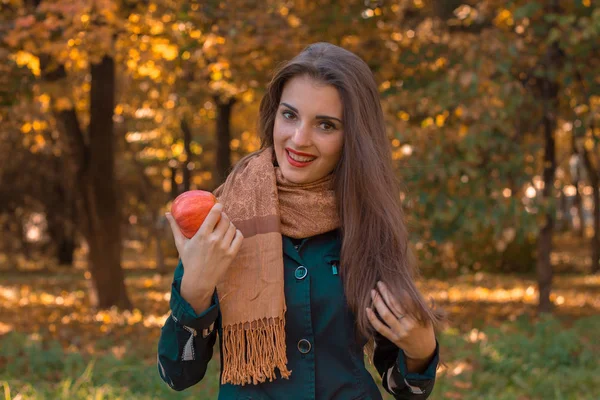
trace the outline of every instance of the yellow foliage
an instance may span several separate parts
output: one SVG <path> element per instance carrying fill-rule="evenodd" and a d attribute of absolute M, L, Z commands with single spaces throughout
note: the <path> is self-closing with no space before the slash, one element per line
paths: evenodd
<path fill-rule="evenodd" d="M 586 138 L 585 142 L 584 143 L 584 147 L 589 151 L 593 151 L 595 146 L 594 145 L 594 140 L 591 138 Z"/>
<path fill-rule="evenodd" d="M 223 77 L 223 73 L 220 71 L 215 71 L 211 73 L 211 79 L 214 81 L 218 81 L 222 79 Z"/>
<path fill-rule="evenodd" d="M 514 25 L 514 21 L 512 13 L 507 9 L 502 9 L 497 15 L 494 20 L 494 23 L 498 26 L 510 27 Z"/>
<path fill-rule="evenodd" d="M 249 90 L 245 92 L 242 97 L 243 102 L 247 103 L 251 103 L 254 99 L 254 94 L 252 90 Z"/>
<path fill-rule="evenodd" d="M 435 61 L 435 65 L 437 68 L 441 68 L 444 67 L 447 63 L 447 59 L 444 57 L 440 57 Z"/>
<path fill-rule="evenodd" d="M 436 116 L 435 121 L 436 126 L 441 127 L 443 127 L 444 126 L 446 117 L 443 115 L 441 114 Z"/>
<path fill-rule="evenodd" d="M 172 44 L 164 43 L 156 43 L 152 45 L 153 52 L 159 55 L 166 60 L 171 61 L 178 57 L 178 47 Z"/>
<path fill-rule="evenodd" d="M 48 125 L 46 121 L 36 120 L 33 123 L 33 128 L 35 131 L 39 131 L 44 130 L 46 129 Z"/>
<path fill-rule="evenodd" d="M 162 22 L 158 21 L 154 21 L 151 23 L 150 32 L 153 35 L 158 35 L 164 32 L 164 25 Z"/>
<path fill-rule="evenodd" d="M 407 112 L 403 111 L 401 111 L 397 113 L 397 115 L 401 120 L 405 121 L 409 121 L 410 117 L 410 116 Z"/>
<path fill-rule="evenodd" d="M 39 58 L 28 52 L 24 51 L 19 51 L 10 57 L 16 61 L 17 65 L 22 66 L 26 66 L 36 76 L 40 76 L 41 70 L 40 72 L 40 67 Z"/>
<path fill-rule="evenodd" d="M 288 23 L 292 28 L 296 28 L 300 26 L 301 24 L 301 20 L 297 17 L 293 15 L 289 15 L 287 19 Z"/>
<path fill-rule="evenodd" d="M 193 141 L 190 145 L 190 149 L 192 153 L 199 155 L 202 154 L 203 150 L 203 147 L 200 145 L 194 142 Z"/>
<path fill-rule="evenodd" d="M 32 124 L 28 122 L 24 124 L 23 124 L 21 128 L 21 131 L 24 133 L 29 133 L 32 129 Z"/>
<path fill-rule="evenodd" d="M 171 147 L 172 156 L 177 157 L 183 153 L 184 148 L 183 144 L 178 142 L 179 143 L 174 143 Z"/>
<path fill-rule="evenodd" d="M 65 97 L 61 97 L 57 98 L 54 104 L 54 106 L 58 111 L 62 111 L 67 110 L 73 108 L 73 104 L 71 100 L 69 98 Z"/>
<path fill-rule="evenodd" d="M 389 80 L 382 83 L 379 88 L 380 91 L 384 91 L 390 88 L 391 86 L 391 82 Z"/>

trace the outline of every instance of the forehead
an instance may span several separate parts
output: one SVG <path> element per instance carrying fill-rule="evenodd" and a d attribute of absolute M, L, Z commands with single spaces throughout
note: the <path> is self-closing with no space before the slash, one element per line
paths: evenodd
<path fill-rule="evenodd" d="M 284 86 L 280 102 L 286 103 L 298 109 L 301 114 L 316 115 L 325 115 L 342 119 L 342 102 L 338 91 L 334 86 L 325 84 L 306 75 L 291 78 Z"/>

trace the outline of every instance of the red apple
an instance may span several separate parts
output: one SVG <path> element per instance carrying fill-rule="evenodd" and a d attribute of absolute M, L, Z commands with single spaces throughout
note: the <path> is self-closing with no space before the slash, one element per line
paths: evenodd
<path fill-rule="evenodd" d="M 217 200 L 215 196 L 209 192 L 201 190 L 192 190 L 180 194 L 173 202 L 171 206 L 171 213 L 180 229 L 185 237 L 190 238 L 195 234 L 204 221 L 212 207 L 216 204 Z"/>

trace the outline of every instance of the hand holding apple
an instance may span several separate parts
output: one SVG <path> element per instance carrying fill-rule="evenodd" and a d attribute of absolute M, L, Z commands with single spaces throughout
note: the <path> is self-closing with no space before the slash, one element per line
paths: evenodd
<path fill-rule="evenodd" d="M 198 314 L 210 306 L 211 297 L 217 284 L 237 254 L 243 240 L 243 235 L 222 211 L 223 207 L 209 192 L 197 191 L 190 191 L 204 193 L 193 193 L 187 192 L 176 198 L 171 209 L 172 213 L 165 214 L 169 221 L 179 255 L 184 267 L 184 273 L 181 285 L 181 295 L 194 309 Z"/>
<path fill-rule="evenodd" d="M 211 192 L 200 190 L 191 190 L 183 193 L 176 197 L 171 206 L 171 212 L 180 229 L 186 238 L 191 238 L 197 231 L 207 216 L 212 207 L 218 202 L 216 198 Z"/>

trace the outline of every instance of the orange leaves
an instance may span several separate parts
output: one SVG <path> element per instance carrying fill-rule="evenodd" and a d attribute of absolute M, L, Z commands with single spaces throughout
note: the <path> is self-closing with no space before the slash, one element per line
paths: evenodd
<path fill-rule="evenodd" d="M 499 27 L 501 27 L 508 28 L 513 26 L 514 25 L 514 21 L 513 16 L 510 10 L 506 9 L 501 9 L 497 14 L 494 20 L 494 24 Z"/>
<path fill-rule="evenodd" d="M 160 329 L 168 315 L 168 305 L 170 290 L 171 276 L 150 275 L 144 278 L 129 278 L 127 283 L 134 303 L 138 308 L 125 311 L 114 309 L 95 311 L 90 308 L 85 280 L 75 269 L 59 276 L 30 274 L 26 276 L 7 276 L 3 274 L 3 283 L 0 288 L 0 336 L 11 331 L 16 331 L 24 334 L 37 333 L 42 341 L 52 339 L 60 341 L 64 348 L 69 348 L 73 351 L 96 351 L 100 349 L 86 348 L 88 344 L 96 343 L 107 334 L 112 334 L 116 341 L 130 340 L 137 349 L 127 349 L 147 355 L 149 348 L 154 348 Z"/>
<path fill-rule="evenodd" d="M 287 18 L 287 21 L 290 27 L 294 28 L 298 28 L 301 25 L 302 21 L 298 17 L 293 15 L 289 15 Z"/>
<path fill-rule="evenodd" d="M 179 50 L 177 46 L 169 43 L 167 40 L 161 40 L 152 44 L 152 51 L 158 56 L 163 58 L 168 61 L 172 61 L 176 59 L 179 53 Z"/>
<path fill-rule="evenodd" d="M 10 57 L 20 66 L 26 66 L 34 75 L 39 76 L 40 74 L 40 62 L 38 57 L 29 52 L 25 51 L 18 51 Z"/>

